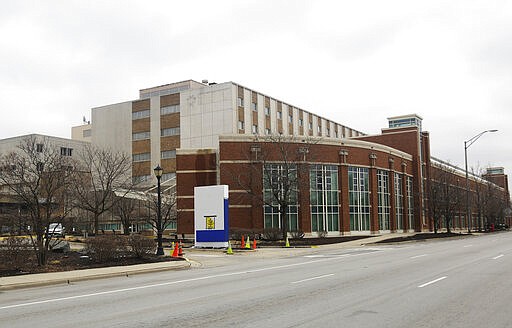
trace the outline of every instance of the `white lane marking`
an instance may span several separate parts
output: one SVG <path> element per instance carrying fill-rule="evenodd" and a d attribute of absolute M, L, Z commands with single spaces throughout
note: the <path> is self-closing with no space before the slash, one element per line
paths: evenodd
<path fill-rule="evenodd" d="M 291 284 L 295 284 L 309 281 L 313 280 L 320 279 L 331 276 L 335 275 L 333 274 L 327 274 L 325 275 L 319 276 L 305 279 L 297 281 L 291 282 Z"/>
<path fill-rule="evenodd" d="M 442 276 L 444 277 L 441 277 L 437 279 L 431 281 L 418 286 L 418 288 L 422 288 L 426 286 L 430 285 L 445 279 L 448 277 L 446 276 Z"/>
<path fill-rule="evenodd" d="M 421 254 L 423 255 L 419 255 L 411 257 L 409 258 L 412 259 L 423 257 L 429 255 L 427 254 Z"/>
<path fill-rule="evenodd" d="M 324 254 L 310 255 L 306 255 L 302 257 L 309 258 L 336 258 L 353 257 L 358 256 L 372 254 L 374 254 L 378 251 L 371 251 L 373 252 L 368 252 L 353 254 Z"/>
<path fill-rule="evenodd" d="M 469 245 L 462 246 L 465 248 L 474 246 L 471 244 Z"/>
<path fill-rule="evenodd" d="M 504 254 L 501 254 L 497 256 L 492 258 L 494 260 L 498 259 L 504 256 Z"/>
<path fill-rule="evenodd" d="M 211 258 L 216 257 L 214 258 L 221 257 L 225 257 L 224 255 L 220 255 L 208 254 L 191 254 L 191 257 L 213 257 Z"/>
<path fill-rule="evenodd" d="M 95 293 L 78 295 L 66 297 L 30 302 L 11 305 L 1 306 L 0 310 L 15 308 L 48 303 L 78 299 L 97 296 L 113 294 L 158 287 L 198 281 L 216 278 L 240 275 L 280 269 L 312 264 L 339 259 L 339 257 L 329 257 L 310 261 L 297 263 L 250 270 L 228 273 L 214 275 L 202 277 L 186 279 L 156 284 L 146 285 L 136 287 L 126 288 Z M 368 252 L 355 255 L 354 256 L 369 254 L 375 254 L 375 252 Z"/>

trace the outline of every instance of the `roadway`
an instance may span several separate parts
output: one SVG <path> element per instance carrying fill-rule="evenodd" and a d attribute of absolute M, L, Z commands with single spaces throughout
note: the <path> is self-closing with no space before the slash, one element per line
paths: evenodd
<path fill-rule="evenodd" d="M 69 284 L 5 291 L 0 294 L 0 326 L 5 327 L 224 327 L 394 327 L 512 327 L 512 322 L 508 310 L 512 295 L 512 233 L 507 232 L 457 239 L 387 245 L 373 245 L 349 248 L 336 245 L 304 250 L 284 257 L 277 252 L 272 257 L 263 251 L 230 257 L 220 253 L 194 253 L 189 256 L 203 265 L 196 264 L 190 269 L 78 282 Z"/>

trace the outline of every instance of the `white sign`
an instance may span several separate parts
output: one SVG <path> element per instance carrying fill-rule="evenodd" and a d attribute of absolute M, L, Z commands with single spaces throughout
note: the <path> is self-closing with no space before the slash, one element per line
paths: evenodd
<path fill-rule="evenodd" d="M 212 186 L 194 187 L 194 215 L 195 237 L 195 247 L 208 247 L 219 248 L 228 247 L 229 235 L 228 212 L 228 199 L 229 193 L 227 185 L 216 185 Z"/>

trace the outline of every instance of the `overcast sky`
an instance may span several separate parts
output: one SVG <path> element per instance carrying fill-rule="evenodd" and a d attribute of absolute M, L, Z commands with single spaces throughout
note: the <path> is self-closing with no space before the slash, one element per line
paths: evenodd
<path fill-rule="evenodd" d="M 90 108 L 138 98 L 138 89 L 190 79 L 217 82 L 233 81 L 286 102 L 369 134 L 376 134 L 387 125 L 387 117 L 416 113 L 423 118 L 423 129 L 431 133 L 431 155 L 460 166 L 464 165 L 464 141 L 487 129 L 499 129 L 482 137 L 468 149 L 469 167 L 504 166 L 507 174 L 512 174 L 512 130 L 509 126 L 512 118 L 512 1 L 433 1 L 352 1 L 126 1 L 18 1 L 4 1 L 0 15 L 0 138 L 36 133 L 70 138 L 72 126 L 81 125 L 83 115 L 90 119 Z"/>

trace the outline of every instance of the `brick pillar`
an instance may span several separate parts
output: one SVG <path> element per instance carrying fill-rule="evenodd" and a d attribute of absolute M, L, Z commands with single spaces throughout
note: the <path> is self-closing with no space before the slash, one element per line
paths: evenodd
<path fill-rule="evenodd" d="M 340 150 L 340 164 L 338 174 L 339 187 L 340 191 L 339 198 L 340 207 L 339 220 L 340 231 L 342 235 L 350 235 L 350 225 L 349 202 L 349 192 L 348 188 L 349 184 L 348 179 L 348 168 L 347 161 L 348 151 L 344 150 Z"/>
<path fill-rule="evenodd" d="M 299 201 L 298 215 L 298 219 L 299 229 L 306 233 L 311 233 L 311 224 L 310 201 L 310 172 L 307 168 L 299 170 L 298 174 L 300 174 L 299 181 L 301 181 L 298 186 L 299 190 L 298 196 L 299 196 L 298 203 Z M 303 165 L 308 166 L 305 164 L 300 164 Z"/>
<path fill-rule="evenodd" d="M 401 163 L 402 171 L 402 181 L 403 201 L 403 209 L 404 213 L 403 215 L 404 221 L 403 223 L 404 231 L 406 231 L 410 229 L 409 224 L 408 209 L 407 188 L 407 177 L 405 173 L 406 173 L 407 164 L 404 162 Z"/>

